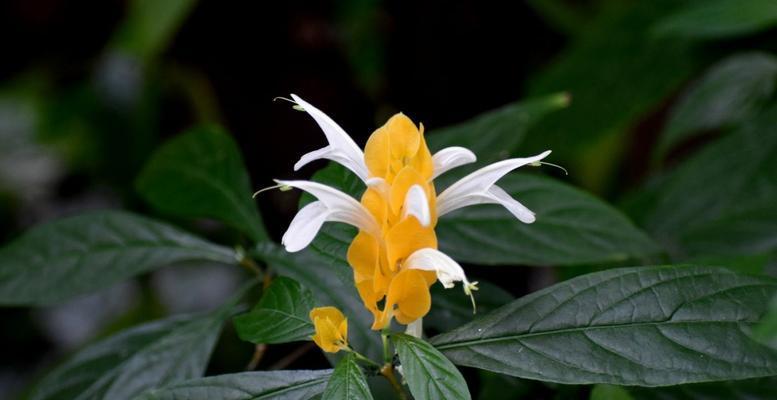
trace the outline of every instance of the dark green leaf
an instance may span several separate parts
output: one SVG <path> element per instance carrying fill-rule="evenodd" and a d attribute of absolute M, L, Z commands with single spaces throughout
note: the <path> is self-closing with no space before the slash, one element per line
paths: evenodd
<path fill-rule="evenodd" d="M 361 368 L 357 363 L 354 354 L 349 353 L 339 361 L 333 373 L 330 378 L 322 397 L 322 400 L 369 400 L 373 399 L 364 374 Z"/>
<path fill-rule="evenodd" d="M 481 264 L 573 265 L 637 259 L 657 254 L 659 250 L 650 239 L 618 211 L 590 195 L 552 179 L 523 173 L 513 173 L 500 180 L 498 185 L 537 214 L 534 224 L 523 224 L 501 207 L 493 206 L 469 207 L 440 218 L 437 229 L 441 249 L 456 260 Z"/>
<path fill-rule="evenodd" d="M 284 277 L 277 277 L 271 283 L 256 306 L 250 312 L 235 317 L 234 321 L 237 332 L 241 339 L 255 343 L 273 344 L 304 340 L 308 340 L 314 334 L 314 329 L 309 317 L 309 312 L 315 305 L 312 293 L 292 279 Z"/>
<path fill-rule="evenodd" d="M 402 374 L 416 400 L 427 400 L 445 399 L 450 400 L 471 398 L 466 382 L 461 374 L 449 360 L 429 343 L 421 339 L 402 334 L 397 334 L 392 337 L 402 368 Z"/>
<path fill-rule="evenodd" d="M 245 288 L 229 302 L 215 311 L 197 316 L 185 317 L 174 317 L 141 325 L 115 335 L 87 347 L 77 353 L 69 360 L 48 374 L 36 387 L 30 397 L 31 400 L 68 399 L 76 400 L 97 399 L 115 400 L 132 399 L 147 389 L 202 376 L 204 372 L 224 321 L 233 313 L 235 304 L 245 292 Z"/>
<path fill-rule="evenodd" d="M 737 130 L 711 143 L 662 179 L 654 189 L 654 203 L 645 207 L 644 225 L 678 259 L 700 255 L 725 255 L 730 256 L 769 252 L 777 250 L 777 214 L 774 210 L 774 200 L 777 196 L 777 107 L 773 106 L 748 122 Z"/>
<path fill-rule="evenodd" d="M 289 253 L 273 244 L 263 244 L 256 249 L 257 256 L 267 262 L 271 268 L 298 281 L 312 292 L 317 305 L 337 307 L 348 318 L 349 336 L 349 341 L 353 347 L 368 356 L 377 357 L 381 354 L 381 344 L 379 335 L 370 329 L 372 322 L 372 316 L 360 300 L 353 281 L 352 270 L 343 257 L 326 257 L 311 249 L 296 253 Z M 316 240 L 326 240 L 320 238 Z"/>
<path fill-rule="evenodd" d="M 612 385 L 602 384 L 598 384 L 593 387 L 590 394 L 589 400 L 633 400 L 632 396 L 631 396 L 627 390 L 621 387 Z"/>
<path fill-rule="evenodd" d="M 702 38 L 706 39 L 723 38 L 748 34 L 764 30 L 777 24 L 777 3 L 772 0 L 707 0 L 703 1 L 692 2 L 686 7 L 660 20 L 653 28 L 654 33 L 659 36 Z"/>
<path fill-rule="evenodd" d="M 161 389 L 149 391 L 137 400 L 211 400 L 215 399 L 228 400 L 260 400 L 264 399 L 283 400 L 307 400 L 323 392 L 328 378 L 332 374 L 332 370 L 300 370 L 298 371 L 273 371 L 247 372 L 209 377 L 187 381 Z"/>
<path fill-rule="evenodd" d="M 545 68 L 531 83 L 529 93 L 535 95 L 564 91 L 571 93 L 571 106 L 549 116 L 532 129 L 521 147 L 521 154 L 534 154 L 547 149 L 553 149 L 553 162 L 562 161 L 576 179 L 594 187 L 605 184 L 611 177 L 607 172 L 613 171 L 623 155 L 622 146 L 627 129 L 646 113 L 656 108 L 660 102 L 672 94 L 698 67 L 688 44 L 680 40 L 658 40 L 648 37 L 646 30 L 659 18 L 677 8 L 682 2 L 674 0 L 635 1 L 618 7 L 608 8 L 600 17 L 586 25 L 585 33 L 572 43 L 549 68 Z"/>
<path fill-rule="evenodd" d="M 18 305 L 46 305 L 81 294 L 96 290 L 154 268 L 178 262 L 196 260 L 207 260 L 224 263 L 235 263 L 235 255 L 233 250 L 207 242 L 171 226 L 143 217 L 119 211 L 101 211 L 63 219 L 35 227 L 0 251 L 0 303 Z"/>
<path fill-rule="evenodd" d="M 622 385 L 659 386 L 698 382 L 761 377 L 777 374 L 777 353 L 751 340 L 748 332 L 763 312 L 768 301 L 777 290 L 777 281 L 772 278 L 737 274 L 717 268 L 664 266 L 616 269 L 586 275 L 561 283 L 519 299 L 471 323 L 431 340 L 454 363 L 525 378 L 571 384 L 604 383 Z"/>
<path fill-rule="evenodd" d="M 163 212 L 173 215 L 187 217 L 204 217 L 217 219 L 247 234 L 255 241 L 262 241 L 267 239 L 260 217 L 251 195 L 250 182 L 237 145 L 229 135 L 219 128 L 212 126 L 203 126 L 189 131 L 169 141 L 157 150 L 147 164 L 136 182 L 137 189 L 141 196 L 153 206 Z"/>
<path fill-rule="evenodd" d="M 767 53 L 753 52 L 737 54 L 721 61 L 712 67 L 683 97 L 674 109 L 658 144 L 658 152 L 662 153 L 698 133 L 708 130 L 734 125 L 749 118 L 762 108 L 774 91 L 777 74 L 777 58 Z"/>
<path fill-rule="evenodd" d="M 474 294 L 477 306 L 477 314 L 473 314 L 472 304 L 469 296 L 465 295 L 459 285 L 451 289 L 445 289 L 442 285 L 436 284 L 431 287 L 432 301 L 433 305 L 431 311 L 424 318 L 423 322 L 424 326 L 433 328 L 441 332 L 446 332 L 471 321 L 478 316 L 489 312 L 515 299 L 509 292 L 487 281 L 478 280 L 478 291 Z"/>
<path fill-rule="evenodd" d="M 767 312 L 763 317 L 759 324 L 754 328 L 754 337 L 758 340 L 774 349 L 777 349 L 777 295 L 771 301 Z"/>
<path fill-rule="evenodd" d="M 566 107 L 569 103 L 569 97 L 567 93 L 552 94 L 506 105 L 497 109 L 482 114 L 465 122 L 444 128 L 432 130 L 427 136 L 428 146 L 434 151 L 451 146 L 462 146 L 474 151 L 480 163 L 489 163 L 501 158 L 506 158 L 523 140 L 529 128 L 549 113 Z"/>

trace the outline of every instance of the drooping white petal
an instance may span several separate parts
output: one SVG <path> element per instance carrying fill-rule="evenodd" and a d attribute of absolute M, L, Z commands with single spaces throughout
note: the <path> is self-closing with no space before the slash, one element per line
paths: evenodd
<path fill-rule="evenodd" d="M 299 180 L 291 181 L 275 180 L 279 185 L 293 187 L 307 192 L 316 197 L 319 201 L 326 209 L 326 214 L 325 221 L 343 222 L 351 225 L 375 235 L 378 237 L 379 233 L 379 226 L 368 210 L 352 197 L 334 188 L 316 182 Z M 305 208 L 297 214 L 302 213 Z"/>
<path fill-rule="evenodd" d="M 403 208 L 403 217 L 411 215 L 417 218 L 420 224 L 425 227 L 429 226 L 431 223 L 431 214 L 427 197 L 422 187 L 418 184 L 411 186 L 406 195 Z"/>
<path fill-rule="evenodd" d="M 295 94 L 291 94 L 292 99 L 305 110 L 316 122 L 323 131 L 329 144 L 325 147 L 303 155 L 299 161 L 294 165 L 294 171 L 298 170 L 310 162 L 319 159 L 328 159 L 339 163 L 352 171 L 364 181 L 368 178 L 368 170 L 364 161 L 364 157 L 363 152 L 342 128 L 323 112 L 305 101 Z"/>
<path fill-rule="evenodd" d="M 436 272 L 438 279 L 445 288 L 453 288 L 454 282 L 461 281 L 466 285 L 470 285 L 461 266 L 455 261 L 444 253 L 432 248 L 423 248 L 412 253 L 404 262 L 403 267 L 411 269 L 416 269 Z"/>
<path fill-rule="evenodd" d="M 315 237 L 329 215 L 329 211 L 325 204 L 320 201 L 315 201 L 300 209 L 284 234 L 281 242 L 288 252 L 295 252 L 303 249 L 309 245 Z"/>
<path fill-rule="evenodd" d="M 504 160 L 487 166 L 475 171 L 456 182 L 440 194 L 437 199 L 437 210 L 439 217 L 460 208 L 474 204 L 495 203 L 503 205 L 522 221 L 528 223 L 533 222 L 533 213 L 531 217 L 520 209 L 521 207 L 525 208 L 516 201 L 509 202 L 504 198 L 510 196 L 501 189 L 490 190 L 494 187 L 495 182 L 511 171 L 522 166 L 538 162 L 552 152 L 546 151 L 538 155 L 526 158 L 519 158 Z M 531 213 L 528 209 L 524 210 Z"/>
<path fill-rule="evenodd" d="M 405 334 L 421 339 L 423 335 L 423 318 L 419 318 L 407 325 Z"/>
<path fill-rule="evenodd" d="M 536 221 L 535 214 L 525 206 L 513 198 L 499 186 L 495 185 L 488 190 L 489 196 L 497 203 L 503 206 L 522 222 L 529 224 Z"/>
<path fill-rule="evenodd" d="M 471 163 L 476 161 L 476 155 L 471 151 L 463 147 L 454 146 L 443 149 L 434 154 L 432 158 L 433 164 L 433 179 L 452 169 L 465 164 Z"/>

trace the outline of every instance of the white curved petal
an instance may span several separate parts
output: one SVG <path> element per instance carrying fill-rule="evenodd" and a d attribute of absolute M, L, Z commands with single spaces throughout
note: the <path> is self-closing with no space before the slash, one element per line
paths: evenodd
<path fill-rule="evenodd" d="M 423 318 L 419 318 L 407 325 L 405 334 L 421 339 L 423 335 Z"/>
<path fill-rule="evenodd" d="M 285 248 L 289 252 L 295 252 L 303 249 L 312 242 L 323 224 L 327 219 L 329 212 L 325 204 L 319 201 L 315 201 L 300 209 L 284 234 L 281 241 Z"/>
<path fill-rule="evenodd" d="M 470 285 L 461 266 L 451 258 L 438 250 L 431 248 L 425 248 L 416 251 L 407 258 L 403 265 L 405 268 L 432 271 L 436 272 L 438 279 L 445 288 L 452 288 L 455 281 L 462 281 L 466 286 Z"/>
<path fill-rule="evenodd" d="M 433 162 L 433 179 L 450 170 L 459 166 L 474 162 L 476 161 L 476 155 L 471 151 L 463 147 L 458 147 L 454 146 L 443 149 L 434 154 L 432 158 Z"/>
<path fill-rule="evenodd" d="M 352 171 L 363 180 L 367 180 L 368 172 L 364 159 L 363 152 L 343 129 L 329 117 L 324 113 L 295 94 L 291 94 L 292 99 L 306 111 L 316 122 L 325 134 L 329 145 L 321 149 L 305 154 L 294 166 L 295 171 L 312 161 L 319 159 L 327 159 L 332 160 L 341 164 Z"/>
<path fill-rule="evenodd" d="M 431 223 L 431 214 L 427 197 L 422 187 L 418 184 L 411 186 L 406 195 L 403 210 L 403 217 L 411 215 L 415 217 L 423 227 L 428 227 Z"/>
<path fill-rule="evenodd" d="M 522 222 L 529 224 L 535 222 L 536 218 L 534 213 L 525 206 L 513 198 L 499 186 L 495 185 L 489 189 L 488 193 L 495 203 L 501 204 L 503 206 Z"/>
<path fill-rule="evenodd" d="M 522 166 L 538 162 L 552 152 L 546 151 L 538 155 L 531 157 L 510 159 L 491 164 L 469 174 L 452 185 L 440 194 L 437 199 L 437 210 L 439 216 L 469 205 L 489 203 L 512 204 L 504 201 L 503 197 L 504 191 L 492 193 L 491 189 L 495 182 L 511 171 Z M 510 211 L 518 211 L 514 206 Z"/>
<path fill-rule="evenodd" d="M 315 182 L 299 180 L 291 181 L 275 180 L 279 185 L 293 187 L 308 192 L 319 200 L 327 208 L 327 221 L 333 221 L 346 223 L 373 234 L 379 234 L 379 229 L 378 224 L 368 210 L 352 197 L 332 187 Z"/>

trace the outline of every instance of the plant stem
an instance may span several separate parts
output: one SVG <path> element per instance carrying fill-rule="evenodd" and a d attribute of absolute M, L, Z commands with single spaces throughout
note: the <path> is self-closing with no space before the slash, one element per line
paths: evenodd
<path fill-rule="evenodd" d="M 386 329 L 381 332 L 381 336 L 383 347 L 383 352 L 384 362 L 388 364 L 390 364 L 392 360 L 392 358 L 389 349 L 389 344 L 388 337 L 389 333 Z"/>
<path fill-rule="evenodd" d="M 349 352 L 353 354 L 356 358 L 356 359 L 364 362 L 374 367 L 378 370 L 380 370 L 381 366 L 377 363 L 347 346 L 344 350 Z"/>
<path fill-rule="evenodd" d="M 255 370 L 262 358 L 265 353 L 267 348 L 267 344 L 256 344 L 255 351 L 252 358 L 247 365 L 245 369 L 247 371 L 251 371 Z"/>
<path fill-rule="evenodd" d="M 396 378 L 394 373 L 394 369 L 393 364 L 388 363 L 382 367 L 380 371 L 383 376 L 388 380 L 398 395 L 401 400 L 407 400 L 408 398 L 401 385 Z"/>

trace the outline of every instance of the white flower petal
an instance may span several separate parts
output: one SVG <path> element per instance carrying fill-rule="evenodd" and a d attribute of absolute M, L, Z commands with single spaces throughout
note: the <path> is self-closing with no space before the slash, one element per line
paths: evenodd
<path fill-rule="evenodd" d="M 476 161 L 476 155 L 471 151 L 463 147 L 449 147 L 438 151 L 438 152 L 433 155 L 433 179 L 452 169 L 465 164 L 471 163 Z"/>
<path fill-rule="evenodd" d="M 427 197 L 424 190 L 421 186 L 416 184 L 416 185 L 411 186 L 406 195 L 403 210 L 403 217 L 411 215 L 415 217 L 423 227 L 428 227 L 431 223 L 431 214 Z"/>
<path fill-rule="evenodd" d="M 452 288 L 455 281 L 461 281 L 466 285 L 470 285 L 461 266 L 451 258 L 438 250 L 431 248 L 423 248 L 412 253 L 406 260 L 403 265 L 404 268 L 432 271 L 436 272 L 438 279 L 445 288 Z"/>
<path fill-rule="evenodd" d="M 423 318 L 419 318 L 407 325 L 406 329 L 405 334 L 418 338 L 422 338 L 423 332 Z"/>
<path fill-rule="evenodd" d="M 368 176 L 368 171 L 364 159 L 363 152 L 342 128 L 323 112 L 305 101 L 295 94 L 291 94 L 292 99 L 305 110 L 316 122 L 323 131 L 328 141 L 329 145 L 321 149 L 305 154 L 301 158 L 294 166 L 295 171 L 312 161 L 319 159 L 328 159 L 339 163 L 352 171 L 364 181 Z"/>
<path fill-rule="evenodd" d="M 326 221 L 333 221 L 346 223 L 366 231 L 379 237 L 379 228 L 377 223 L 368 210 L 352 197 L 332 187 L 315 182 L 299 180 L 293 181 L 289 181 L 275 180 L 279 185 L 293 187 L 307 192 L 314 196 L 326 207 L 327 213 Z"/>
<path fill-rule="evenodd" d="M 535 214 L 525 206 L 513 198 L 499 186 L 495 185 L 489 189 L 488 193 L 494 201 L 494 202 L 502 205 L 518 219 L 522 222 L 529 224 L 536 221 Z"/>
<path fill-rule="evenodd" d="M 295 252 L 303 249 L 310 244 L 317 234 L 321 227 L 327 219 L 329 212 L 326 206 L 320 201 L 315 201 L 300 209 L 292 221 L 282 238 L 282 243 L 288 252 Z"/>
<path fill-rule="evenodd" d="M 440 194 L 437 199 L 437 211 L 439 216 L 469 205 L 489 203 L 510 204 L 501 197 L 504 191 L 490 192 L 495 182 L 511 171 L 522 166 L 538 162 L 550 154 L 549 150 L 536 156 L 525 158 L 519 158 L 504 160 L 487 166 L 475 171 L 456 182 Z M 510 211 L 515 213 L 518 209 L 514 207 Z"/>

